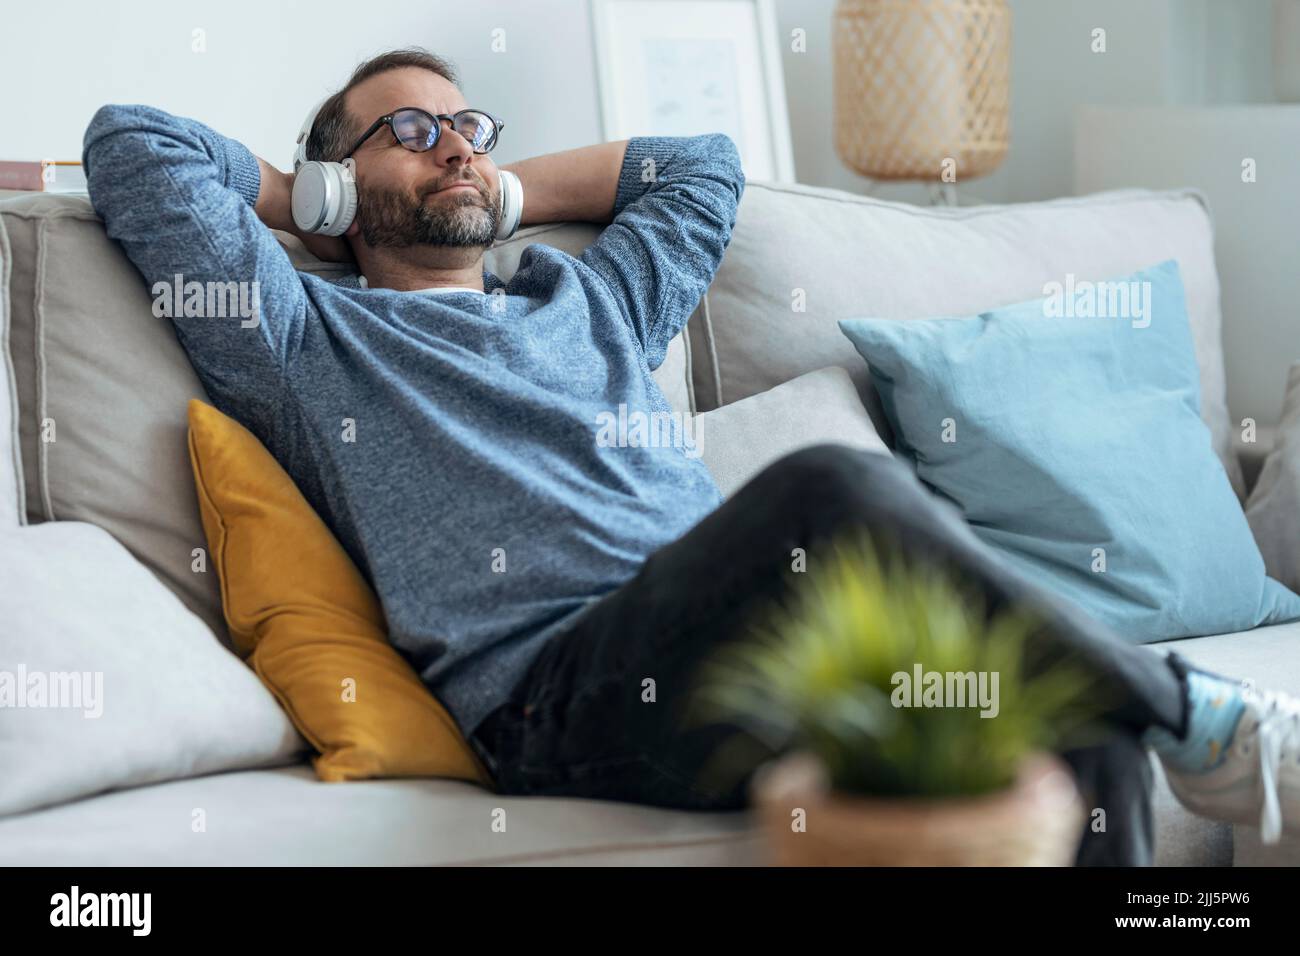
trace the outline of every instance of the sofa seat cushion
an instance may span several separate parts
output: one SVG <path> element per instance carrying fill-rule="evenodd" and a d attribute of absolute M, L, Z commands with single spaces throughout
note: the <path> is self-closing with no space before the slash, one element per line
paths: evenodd
<path fill-rule="evenodd" d="M 1151 649 L 1160 652 L 1175 651 L 1197 666 L 1235 679 L 1252 681 L 1259 687 L 1282 691 L 1300 697 L 1300 622 L 1290 622 L 1246 631 L 1170 641 L 1149 645 Z"/>
<path fill-rule="evenodd" d="M 338 787 L 319 782 L 308 765 L 222 774 L 105 795 L 33 813 L 0 818 L 0 865 L 429 865 L 459 863 L 618 865 L 746 865 L 764 862 L 761 842 L 749 812 L 695 813 L 596 800 L 502 797 L 465 782 L 445 780 L 369 780 Z M 1300 640 L 1300 624 L 1287 624 L 1248 632 L 1146 645 L 1148 653 L 1176 649 L 1194 663 L 1229 673 L 1270 677 L 1269 685 L 1300 693 L 1300 659 L 1290 651 Z M 1233 861 L 1233 827 L 1190 814 L 1171 795 L 1156 764 L 1156 862 L 1160 865 L 1230 865 Z M 1300 845 L 1291 840 L 1269 854 L 1256 851 L 1249 828 L 1236 827 L 1237 863 L 1300 864 Z M 195 805 L 207 808 L 208 832 L 220 838 L 195 841 L 187 817 Z M 507 813 L 509 838 L 490 832 L 491 814 L 498 806 Z M 1279 660 L 1288 662 L 1281 674 L 1270 674 Z"/>
<path fill-rule="evenodd" d="M 1300 621 L 1239 632 L 1172 641 L 1145 646 L 1159 654 L 1174 650 L 1196 666 L 1235 679 L 1252 681 L 1258 686 L 1300 696 Z M 1194 816 L 1180 806 L 1164 782 L 1163 774 L 1158 773 L 1155 811 L 1171 862 L 1214 862 L 1225 853 L 1225 837 L 1230 834 L 1236 864 L 1300 865 L 1300 838 L 1288 835 L 1280 844 L 1266 847 L 1260 842 L 1258 828 L 1224 824 Z M 1158 834 L 1157 860 L 1162 863 L 1160 838 Z"/>
<path fill-rule="evenodd" d="M 725 865 L 756 862 L 758 843 L 745 811 L 700 813 L 597 800 L 496 796 L 468 783 L 448 780 L 369 780 L 338 786 L 320 782 L 304 765 L 267 771 L 230 773 L 96 798 L 34 814 L 0 819 L 0 865 L 82 866 L 369 865 L 415 866 L 460 864 Z M 205 808 L 207 832 L 197 839 L 189 827 L 191 809 Z M 508 826 L 503 834 L 492 829 L 502 810 Z"/>

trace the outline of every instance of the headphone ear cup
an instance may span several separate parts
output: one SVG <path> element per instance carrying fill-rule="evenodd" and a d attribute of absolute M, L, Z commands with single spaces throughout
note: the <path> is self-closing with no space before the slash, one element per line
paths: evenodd
<path fill-rule="evenodd" d="M 348 228 L 354 219 L 357 206 L 357 195 L 355 177 L 349 161 L 342 164 L 311 161 L 303 164 L 295 174 L 291 200 L 291 209 L 295 224 L 301 232 L 331 236 L 339 236 Z"/>
<path fill-rule="evenodd" d="M 500 206 L 499 224 L 496 236 L 497 241 L 510 238 L 517 230 L 521 221 L 523 205 L 523 186 L 517 175 L 506 170 L 498 170 L 499 182 Z"/>
<path fill-rule="evenodd" d="M 358 205 L 358 194 L 355 173 L 355 161 L 349 157 L 340 166 L 342 205 L 332 231 L 326 234 L 335 236 L 340 235 L 348 229 L 354 220 Z"/>

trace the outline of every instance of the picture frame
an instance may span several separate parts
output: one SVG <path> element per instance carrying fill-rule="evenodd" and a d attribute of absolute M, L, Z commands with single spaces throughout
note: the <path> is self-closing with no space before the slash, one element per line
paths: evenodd
<path fill-rule="evenodd" d="M 590 0 L 604 139 L 608 141 L 640 136 L 684 136 L 715 132 L 727 133 L 736 144 L 747 179 L 794 182 L 794 163 L 776 17 L 772 0 Z"/>

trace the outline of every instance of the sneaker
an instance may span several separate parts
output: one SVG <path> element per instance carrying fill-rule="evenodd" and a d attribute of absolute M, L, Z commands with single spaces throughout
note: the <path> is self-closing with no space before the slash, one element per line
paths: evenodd
<path fill-rule="evenodd" d="M 1258 827 L 1264 844 L 1278 843 L 1283 831 L 1300 832 L 1300 700 L 1281 693 L 1243 688 L 1241 697 L 1245 706 L 1223 760 L 1208 772 L 1188 773 L 1166 766 L 1165 771 L 1172 792 L 1189 810 L 1208 817 Z"/>

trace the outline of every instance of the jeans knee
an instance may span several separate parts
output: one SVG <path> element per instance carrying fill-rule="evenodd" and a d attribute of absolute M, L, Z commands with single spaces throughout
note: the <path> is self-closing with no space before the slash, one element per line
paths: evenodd
<path fill-rule="evenodd" d="M 803 516 L 803 525 L 838 532 L 863 527 L 888 547 L 902 547 L 910 553 L 964 556 L 972 564 L 988 560 L 979 554 L 985 547 L 975 537 L 956 506 L 930 492 L 907 464 L 887 454 L 834 444 L 822 444 L 801 449 L 779 460 L 762 475 L 754 494 L 788 516 Z"/>

